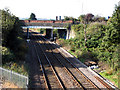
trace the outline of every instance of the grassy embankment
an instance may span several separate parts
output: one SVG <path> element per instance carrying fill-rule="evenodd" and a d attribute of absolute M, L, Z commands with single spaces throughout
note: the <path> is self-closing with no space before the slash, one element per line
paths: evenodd
<path fill-rule="evenodd" d="M 75 25 L 72 26 L 72 31 L 73 29 L 76 33 L 76 37 L 68 40 L 60 39 L 57 40 L 58 44 L 63 47 L 69 52 L 77 58 L 82 62 L 84 63 L 88 61 L 93 61 L 97 63 L 101 69 L 102 72 L 100 74 L 106 78 L 107 78 L 111 81 L 117 86 L 118 86 L 118 78 L 119 66 L 120 61 L 119 60 L 119 50 L 118 50 L 120 46 L 118 45 L 120 45 L 118 41 L 109 35 L 107 34 L 111 34 L 119 35 L 117 31 L 112 34 L 113 33 L 109 33 L 111 32 L 111 28 L 113 28 L 111 21 L 109 21 L 105 23 L 101 22 L 94 22 L 87 25 L 85 29 L 86 29 L 86 34 L 87 40 L 85 44 L 85 39 L 84 35 L 85 35 L 84 29 L 84 25 L 83 24 Z M 102 68 L 102 66 L 98 64 L 101 62 L 104 63 L 105 66 L 109 66 L 106 68 Z M 114 39 L 117 43 L 115 43 L 113 41 Z"/>

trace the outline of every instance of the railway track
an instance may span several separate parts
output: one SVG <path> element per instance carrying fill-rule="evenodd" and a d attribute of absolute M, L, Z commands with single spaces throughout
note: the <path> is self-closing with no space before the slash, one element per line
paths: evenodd
<path fill-rule="evenodd" d="M 38 54 L 35 46 L 33 43 L 32 39 L 30 42 L 31 46 L 32 44 L 35 50 L 38 61 L 40 65 L 40 69 L 42 76 L 40 79 L 44 82 L 45 86 L 44 88 L 49 88 L 48 85 L 45 73 L 44 68 L 42 64 Z M 41 88 L 43 88 L 42 86 Z"/>
<path fill-rule="evenodd" d="M 64 70 L 68 71 L 67 72 L 77 84 L 77 85 L 81 86 L 79 87 L 83 89 L 94 88 L 99 89 L 96 85 L 91 82 L 88 78 L 85 78 L 87 77 L 78 70 L 69 62 L 70 63 L 69 65 L 65 63 L 69 63 L 67 62 L 65 62 L 66 61 L 65 57 L 62 56 L 58 51 L 54 49 L 55 50 L 51 50 L 54 48 L 46 41 L 44 41 L 44 40 L 39 38 L 40 40 L 41 41 L 37 41 L 43 45 L 43 47 L 41 49 L 44 47 L 44 51 L 47 50 L 49 51 L 47 52 L 51 52 L 48 54 L 52 53 L 53 55 L 64 68 Z M 64 59 L 64 62 L 63 61 Z"/>
<path fill-rule="evenodd" d="M 73 77 L 71 78 L 71 77 L 69 77 L 69 74 L 67 73 L 63 75 L 66 75 L 66 79 L 68 79 L 67 81 L 65 81 L 65 78 L 62 78 L 62 77 L 59 78 L 61 82 L 61 85 L 63 85 L 63 88 L 66 89 L 66 88 L 82 88 L 82 86 L 78 82 L 76 82 L 76 80 Z M 59 71 L 61 71 L 61 72 L 58 72 L 62 74 L 61 72 L 64 72 L 65 73 L 63 70 L 64 70 L 64 68 L 62 69 L 62 68 L 58 68 L 53 66 L 53 62 L 56 62 L 56 61 L 53 61 L 51 62 L 51 60 L 55 60 L 55 58 L 51 55 L 51 52 L 49 53 L 44 52 L 47 49 L 44 47 L 44 44 L 42 44 L 40 45 L 40 43 L 38 43 L 39 47 L 40 47 L 43 54 L 47 57 L 47 60 L 49 62 L 50 66 L 52 66 L 55 72 L 56 72 L 57 76 L 58 74 L 57 75 L 56 68 L 58 70 L 59 69 Z M 59 64 L 59 63 L 57 63 L 57 66 L 59 66 L 59 67 L 64 67 Z M 58 77 L 61 76 L 60 74 L 59 75 Z M 60 78 L 62 78 L 62 80 Z M 63 83 L 65 83 L 63 84 Z M 47 56 L 46 55 L 47 55 Z M 44 59 L 43 59 L 44 60 Z M 63 79 L 64 79 L 64 80 Z M 62 81 L 63 80 L 63 81 Z M 72 83 L 72 84 L 71 84 Z"/>
<path fill-rule="evenodd" d="M 99 90 L 100 88 L 95 85 L 90 79 L 75 66 L 74 65 L 71 61 L 58 51 L 57 47 L 54 45 L 52 45 L 42 37 L 39 36 L 39 37 L 32 36 L 32 38 L 34 38 L 36 42 L 34 45 L 35 50 L 41 67 L 44 74 L 44 79 L 46 83 L 46 87 L 50 89 L 59 88 L 65 89 L 70 88 L 75 88 L 86 89 L 84 90 L 89 89 L 95 89 Z M 96 79 L 100 82 L 108 89 L 110 89 L 110 87 L 105 85 L 106 84 L 102 83 L 100 79 Z M 71 83 L 72 81 L 72 85 Z"/>
<path fill-rule="evenodd" d="M 47 61 L 47 57 L 43 54 L 45 53 L 40 53 L 37 49 L 39 48 L 36 47 L 36 43 L 33 44 L 32 42 L 33 47 L 34 46 L 37 56 L 38 60 L 39 60 L 40 66 L 42 70 L 42 74 L 43 73 L 46 86 L 46 88 L 50 89 L 50 90 L 54 88 L 64 88 L 63 85 L 62 85 L 60 80 L 59 79 L 58 74 L 57 76 L 56 72 L 49 62 Z"/>
<path fill-rule="evenodd" d="M 28 44 L 29 48 L 30 46 L 29 52 L 30 54 L 29 55 L 31 55 L 31 57 L 29 56 L 29 58 L 28 59 L 32 61 L 29 61 L 29 65 L 32 66 L 31 68 L 33 69 L 30 69 L 30 73 L 32 74 L 29 75 L 29 79 L 30 83 L 29 81 L 29 87 L 36 88 L 47 88 L 45 81 L 44 74 L 40 63 L 39 62 L 36 52 L 33 45 L 34 41 L 32 39 Z M 33 61 L 34 59 L 34 63 Z M 34 66 L 34 69 L 33 67 Z"/>
<path fill-rule="evenodd" d="M 45 41 L 46 42 L 48 46 L 47 45 L 47 49 L 51 49 L 51 51 L 56 59 L 65 67 L 66 67 L 66 68 L 77 81 L 78 83 L 79 81 L 79 83 L 83 88 L 84 89 L 93 88 L 100 89 L 91 81 L 79 70 L 67 59 L 62 55 L 60 54 L 58 50 L 51 45 L 48 41 Z M 42 37 L 43 42 L 44 40 Z"/>

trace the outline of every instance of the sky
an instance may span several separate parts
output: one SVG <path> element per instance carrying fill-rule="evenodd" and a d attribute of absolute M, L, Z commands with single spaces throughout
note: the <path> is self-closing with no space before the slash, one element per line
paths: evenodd
<path fill-rule="evenodd" d="M 77 18 L 81 15 L 83 14 L 92 13 L 94 15 L 104 16 L 105 17 L 112 16 L 115 6 L 115 4 L 118 5 L 119 0 L 0 0 L 0 9 L 2 9 L 6 8 L 10 9 L 11 13 L 20 18 L 29 18 L 31 13 L 34 13 L 36 16 L 36 18 L 42 18 L 51 19 L 55 19 L 57 15 L 58 16 L 62 16 L 61 17 L 63 20 L 64 16 L 71 16 Z"/>

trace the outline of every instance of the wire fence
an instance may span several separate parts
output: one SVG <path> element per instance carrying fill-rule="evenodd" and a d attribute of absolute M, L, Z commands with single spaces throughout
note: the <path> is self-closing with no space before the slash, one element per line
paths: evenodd
<path fill-rule="evenodd" d="M 6 80 L 15 84 L 16 85 L 21 88 L 27 88 L 28 84 L 28 77 L 22 75 L 14 72 L 10 70 L 5 69 L 1 67 L 0 68 L 0 77 L 4 80 Z"/>

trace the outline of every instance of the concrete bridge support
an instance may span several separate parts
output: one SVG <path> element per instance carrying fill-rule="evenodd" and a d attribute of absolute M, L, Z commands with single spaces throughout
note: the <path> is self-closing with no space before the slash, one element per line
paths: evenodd
<path fill-rule="evenodd" d="M 67 30 L 67 34 L 66 39 L 74 38 L 76 34 L 74 30 Z"/>
<path fill-rule="evenodd" d="M 53 29 L 51 29 L 51 37 L 53 40 Z"/>
<path fill-rule="evenodd" d="M 66 39 L 70 39 L 70 30 L 67 29 L 67 32 Z"/>

